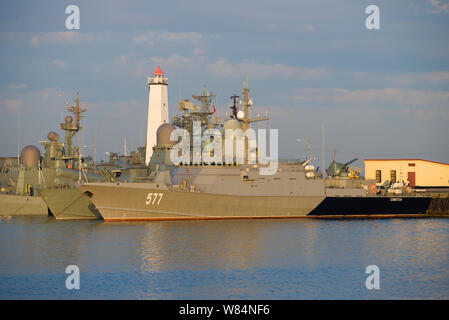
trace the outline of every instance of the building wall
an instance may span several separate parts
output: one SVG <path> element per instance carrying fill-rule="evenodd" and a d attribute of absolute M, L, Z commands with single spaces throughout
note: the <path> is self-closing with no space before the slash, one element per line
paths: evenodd
<path fill-rule="evenodd" d="M 396 181 L 408 181 L 408 172 L 415 172 L 415 187 L 449 187 L 449 164 L 438 163 L 424 160 L 417 159 L 407 160 L 409 159 L 399 160 L 365 160 L 365 175 L 366 179 L 376 179 L 376 170 L 381 170 L 381 182 L 376 183 L 379 185 L 383 183 L 387 180 L 391 180 L 391 170 L 396 170 Z"/>

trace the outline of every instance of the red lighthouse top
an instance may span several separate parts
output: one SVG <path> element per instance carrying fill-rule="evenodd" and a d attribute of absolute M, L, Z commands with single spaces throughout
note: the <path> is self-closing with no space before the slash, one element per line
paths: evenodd
<path fill-rule="evenodd" d="M 159 65 L 158 66 L 156 70 L 155 69 L 154 75 L 163 75 L 164 74 Z"/>

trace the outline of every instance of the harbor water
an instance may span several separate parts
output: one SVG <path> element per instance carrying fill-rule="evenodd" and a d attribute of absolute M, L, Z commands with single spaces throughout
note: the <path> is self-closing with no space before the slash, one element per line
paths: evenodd
<path fill-rule="evenodd" d="M 263 220 L 187 221 L 166 222 L 106 223 L 100 220 L 90 221 L 62 221 L 47 217 L 1 217 L 0 222 L 0 299 L 449 299 L 449 218 L 417 219 L 354 219 L 332 220 L 295 219 Z M 80 271 L 80 289 L 72 290 L 66 289 L 66 268 L 70 265 L 77 265 Z M 364 273 L 370 264 L 379 267 L 379 289 L 368 290 L 365 283 L 370 274 Z"/>

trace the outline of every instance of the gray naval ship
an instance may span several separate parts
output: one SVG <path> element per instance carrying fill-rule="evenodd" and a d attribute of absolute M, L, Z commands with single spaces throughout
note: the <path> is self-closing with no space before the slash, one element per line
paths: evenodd
<path fill-rule="evenodd" d="M 79 138 L 78 141 L 78 146 L 74 146 L 74 138 L 84 128 L 81 125 L 81 120 L 88 108 L 81 105 L 78 92 L 73 105 L 68 103 L 67 110 L 73 115 L 67 115 L 59 127 L 65 132 L 65 142 L 59 141 L 59 136 L 55 133 L 49 133 L 48 137 L 49 141 L 42 141 L 41 143 L 45 148 L 45 156 L 43 161 L 46 167 L 52 168 L 55 172 L 55 178 L 49 183 L 44 182 L 39 185 L 38 190 L 41 197 L 45 202 L 49 209 L 51 215 L 57 219 L 97 219 L 101 218 L 100 214 L 89 200 L 82 197 L 80 192 L 74 187 L 82 181 L 107 181 L 102 175 L 98 174 L 92 170 L 92 166 L 84 162 L 79 145 Z"/>
<path fill-rule="evenodd" d="M 39 196 L 35 188 L 44 176 L 48 177 L 52 176 L 52 172 L 41 168 L 39 164 L 40 152 L 38 148 L 30 145 L 23 148 L 19 157 L 4 157 L 0 158 L 0 216 L 28 215 L 48 215 L 48 209 L 45 203 Z"/>
<path fill-rule="evenodd" d="M 80 105 L 79 94 L 73 104 L 68 104 L 68 111 L 74 116 L 68 115 L 60 127 L 65 133 L 65 143 L 59 141 L 59 137 L 54 133 L 48 134 L 49 141 L 43 141 L 42 144 L 46 150 L 43 162 L 46 167 L 55 169 L 55 178 L 49 183 L 41 183 L 37 189 L 40 195 L 49 209 L 51 215 L 57 219 L 101 219 L 101 215 L 90 200 L 84 196 L 77 188 L 80 183 L 87 182 L 115 182 L 120 176 L 123 181 L 138 181 L 142 177 L 149 176 L 149 169 L 144 166 L 144 148 L 139 148 L 137 153 L 132 151 L 130 155 L 114 153 L 109 153 L 109 162 L 95 164 L 95 155 L 93 161 L 88 161 L 86 156 L 82 158 L 79 145 L 74 147 L 74 139 L 82 131 L 81 120 L 87 108 Z"/>
<path fill-rule="evenodd" d="M 95 162 L 95 155 L 93 161 L 88 161 L 87 158 L 82 157 L 78 140 L 78 146 L 74 146 L 74 139 L 82 131 L 81 121 L 83 114 L 87 111 L 87 107 L 81 106 L 78 93 L 73 105 L 68 103 L 68 110 L 72 115 L 65 116 L 65 121 L 60 124 L 60 128 L 65 132 L 65 143 L 59 141 L 59 136 L 51 131 L 48 137 L 49 141 L 45 141 L 41 142 L 45 149 L 45 156 L 43 160 L 45 167 L 54 169 L 55 174 L 55 178 L 49 183 L 44 182 L 39 185 L 38 190 L 39 194 L 49 209 L 51 215 L 58 219 L 101 219 L 101 215 L 89 199 L 83 196 L 81 192 L 76 188 L 81 182 L 114 182 L 118 176 L 122 175 L 132 177 L 140 170 L 135 167 L 143 163 L 143 157 L 141 153 L 137 154 L 132 153 L 131 156 L 120 155 L 117 153 L 110 153 L 110 158 L 108 163 L 101 163 L 97 165 Z M 136 172 L 129 172 L 130 168 L 125 170 L 121 169 L 126 165 L 135 168 Z"/>
<path fill-rule="evenodd" d="M 30 145 L 23 148 L 19 158 L 0 158 L 0 214 L 9 216 L 18 215 L 50 215 L 60 219 L 99 219 L 100 215 L 91 202 L 87 199 L 79 196 L 82 194 L 74 187 L 81 181 L 108 181 L 104 176 L 93 172 L 93 162 L 81 156 L 79 148 L 73 144 L 74 137 L 82 128 L 80 122 L 82 115 L 87 109 L 80 105 L 79 94 L 77 94 L 74 105 L 68 104 L 68 109 L 73 115 L 65 116 L 65 122 L 61 123 L 61 129 L 65 131 L 65 142 L 60 141 L 59 135 L 52 131 L 47 135 L 48 141 L 40 141 L 45 150 L 45 154 L 42 158 L 39 149 L 35 146 Z M 81 201 L 74 201 L 78 196 Z"/>
<path fill-rule="evenodd" d="M 193 160 L 174 164 L 170 161 L 170 153 L 177 142 L 170 139 L 172 132 L 178 128 L 186 129 L 190 134 L 190 139 L 194 140 L 193 121 L 200 121 L 202 130 L 213 128 L 227 132 L 240 129 L 244 131 L 249 128 L 252 122 L 265 120 L 268 118 L 250 118 L 251 100 L 249 94 L 249 86 L 244 83 L 243 94 L 243 112 L 239 111 L 235 95 L 231 116 L 222 124 L 219 118 L 212 119 L 213 113 L 210 109 L 212 96 L 203 91 L 203 95 L 192 97 L 202 103 L 198 107 L 186 99 L 178 104 L 181 115 L 173 117 L 172 124 L 162 124 L 157 131 L 157 145 L 153 147 L 153 153 L 150 163 L 150 174 L 139 182 L 119 181 L 112 183 L 84 183 L 77 187 L 96 207 L 105 221 L 183 220 L 212 219 L 283 218 L 350 216 L 355 217 L 378 216 L 407 216 L 424 215 L 428 210 L 432 197 L 415 195 L 409 190 L 401 189 L 393 195 L 382 193 L 376 187 L 374 182 L 349 173 L 347 167 L 349 163 L 332 163 L 328 170 L 329 178 L 324 179 L 323 174 L 315 169 L 310 158 L 303 162 L 289 163 L 279 163 L 276 172 L 271 175 L 264 175 L 260 173 L 261 164 L 248 164 L 249 142 L 245 140 L 245 164 L 223 161 L 198 163 Z"/>

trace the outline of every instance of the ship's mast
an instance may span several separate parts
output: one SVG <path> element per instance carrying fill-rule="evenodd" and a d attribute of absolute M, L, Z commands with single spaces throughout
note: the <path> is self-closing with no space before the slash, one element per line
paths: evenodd
<path fill-rule="evenodd" d="M 231 118 L 233 118 L 237 119 L 238 106 L 237 105 L 238 102 L 240 97 L 234 93 L 234 95 L 230 98 L 233 99 L 233 104 L 230 108 L 232 111 Z"/>
<path fill-rule="evenodd" d="M 218 95 L 206 92 L 206 88 L 207 87 L 203 86 L 202 94 L 198 95 L 192 94 L 193 98 L 201 102 L 201 106 L 195 105 L 187 99 L 179 102 L 179 111 L 183 113 L 178 117 L 173 117 L 173 124 L 189 131 L 192 136 L 193 125 L 193 121 L 200 121 L 203 128 L 210 123 L 213 112 L 210 111 L 211 101 Z"/>
<path fill-rule="evenodd" d="M 267 113 L 263 119 L 259 116 L 256 118 L 251 118 L 250 115 L 250 108 L 252 105 L 252 100 L 250 97 L 249 81 L 249 77 L 247 77 L 247 81 L 243 83 L 244 88 L 243 89 L 243 95 L 244 99 L 243 101 L 244 113 L 244 117 L 241 119 L 242 123 L 242 131 L 245 131 L 244 132 L 251 127 L 251 123 L 254 122 L 261 121 L 265 121 L 269 120 Z M 248 139 L 246 136 L 244 139 L 244 151 L 245 163 L 247 163 L 248 159 Z"/>
<path fill-rule="evenodd" d="M 67 116 L 64 123 L 61 123 L 61 129 L 65 131 L 66 139 L 66 150 L 64 160 L 68 160 L 72 166 L 76 163 L 75 161 L 77 152 L 79 153 L 79 147 L 73 147 L 73 137 L 83 128 L 80 124 L 81 119 L 85 116 L 81 115 L 88 110 L 87 104 L 84 108 L 80 105 L 79 92 L 77 92 L 76 98 L 74 101 L 74 105 L 67 103 L 67 107 L 68 111 L 74 115 L 75 119 L 74 120 L 71 116 Z"/>
<path fill-rule="evenodd" d="M 202 95 L 198 95 L 192 94 L 192 97 L 197 100 L 199 100 L 202 104 L 199 111 L 201 113 L 208 113 L 212 114 L 212 112 L 210 112 L 210 107 L 212 99 L 216 97 L 218 95 L 214 94 L 210 94 L 209 92 L 206 92 L 206 87 L 207 86 L 203 85 Z"/>

